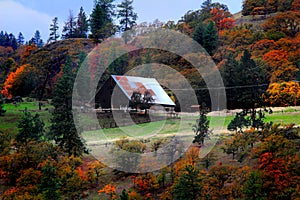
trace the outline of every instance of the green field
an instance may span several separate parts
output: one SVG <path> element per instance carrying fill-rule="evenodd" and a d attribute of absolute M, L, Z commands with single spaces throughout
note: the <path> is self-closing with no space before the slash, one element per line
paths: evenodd
<path fill-rule="evenodd" d="M 13 134 L 17 134 L 18 128 L 17 130 L 18 119 L 19 121 L 25 108 L 29 111 L 39 114 L 42 120 L 44 121 L 46 130 L 49 127 L 50 123 L 50 116 L 51 116 L 49 111 L 52 107 L 51 105 L 47 104 L 43 105 L 41 112 L 38 108 L 38 102 L 24 102 L 20 103 L 16 104 L 18 105 L 10 104 L 4 104 L 4 108 L 6 112 L 4 116 L 0 116 L 0 130 L 7 132 L 5 131 L 7 131 Z"/>
<path fill-rule="evenodd" d="M 181 134 L 192 133 L 192 127 L 196 122 L 197 116 L 181 116 L 181 119 L 168 119 L 164 121 L 160 121 L 136 125 L 117 128 L 103 129 L 99 132 L 100 131 L 88 131 L 83 134 L 89 136 L 97 137 L 97 139 L 107 139 L 111 140 L 119 138 L 123 136 L 128 137 L 149 137 L 154 138 L 164 136 L 168 136 L 174 134 Z M 6 111 L 5 116 L 0 116 L 0 130 L 9 132 L 14 134 L 18 131 L 17 124 L 25 108 L 34 113 L 38 113 L 40 115 L 46 126 L 46 131 L 49 126 L 51 115 L 49 111 L 53 107 L 47 103 L 44 103 L 42 110 L 38 110 L 38 102 L 24 102 L 17 105 L 10 104 L 4 104 L 4 108 Z M 271 114 L 267 114 L 265 121 L 283 124 L 293 124 L 300 125 L 300 113 L 298 110 L 296 111 L 292 108 L 285 108 L 283 113 L 278 111 Z M 216 116 L 212 117 L 208 117 L 211 121 L 210 125 L 210 129 L 227 132 L 226 128 L 229 123 L 235 116 L 228 116 L 224 117 L 220 116 Z M 90 119 L 83 119 L 86 124 L 92 122 L 97 123 Z"/>

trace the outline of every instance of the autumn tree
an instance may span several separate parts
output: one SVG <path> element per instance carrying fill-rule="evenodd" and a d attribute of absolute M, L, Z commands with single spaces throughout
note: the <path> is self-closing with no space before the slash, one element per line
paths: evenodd
<path fill-rule="evenodd" d="M 269 105 L 273 107 L 278 106 L 294 106 L 299 105 L 300 101 L 300 87 L 298 82 L 283 82 L 281 83 L 272 83 L 269 85 L 267 90 L 263 97 L 263 98 L 267 105 Z"/>
<path fill-rule="evenodd" d="M 283 50 L 272 50 L 265 54 L 264 55 L 262 59 L 268 63 L 270 67 L 269 70 L 271 73 L 270 82 L 286 82 L 294 80 L 298 71 L 297 67 L 290 61 L 289 60 L 289 56 L 287 51 Z"/>
<path fill-rule="evenodd" d="M 129 33 L 125 31 L 131 30 L 134 25 L 136 25 L 137 15 L 138 14 L 134 12 L 132 4 L 133 4 L 133 0 L 123 0 L 118 6 L 119 10 L 117 15 L 120 21 L 120 23 L 119 21 L 121 28 L 120 26 L 121 31 L 126 32 L 122 34 L 124 35 L 123 36 L 126 44 L 130 38 L 130 35 L 128 35 Z"/>
<path fill-rule="evenodd" d="M 4 96 L 8 97 L 17 96 L 26 96 L 30 94 L 31 92 L 36 86 L 35 68 L 27 64 L 28 65 L 23 65 L 18 68 L 15 72 L 11 72 L 6 79 L 3 88 L 1 92 Z"/>
<path fill-rule="evenodd" d="M 69 56 L 62 70 L 62 76 L 58 81 L 54 90 L 53 94 L 52 105 L 54 106 L 54 110 L 52 114 L 51 124 L 50 131 L 48 135 L 49 139 L 53 139 L 56 143 L 70 155 L 80 156 L 86 151 L 85 146 L 80 136 L 80 132 L 77 131 L 75 127 L 72 110 L 72 92 L 74 81 L 74 75 L 72 71 L 72 62 Z"/>
<path fill-rule="evenodd" d="M 234 27 L 235 20 L 232 17 L 231 13 L 228 11 L 226 11 L 217 7 L 213 8 L 210 12 L 212 17 L 212 19 L 215 23 L 218 30 L 231 29 Z"/>
<path fill-rule="evenodd" d="M 271 30 L 280 31 L 284 33 L 289 36 L 293 37 L 299 32 L 300 26 L 300 12 L 292 11 L 285 11 L 287 12 L 278 13 L 277 15 L 270 18 L 263 24 L 263 27 L 266 31 Z"/>

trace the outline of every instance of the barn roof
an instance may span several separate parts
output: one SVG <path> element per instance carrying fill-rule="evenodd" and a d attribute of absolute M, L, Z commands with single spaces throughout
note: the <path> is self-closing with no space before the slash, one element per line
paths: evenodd
<path fill-rule="evenodd" d="M 133 91 L 139 91 L 142 95 L 147 90 L 149 91 L 154 99 L 154 104 L 158 104 L 168 106 L 175 106 L 174 102 L 173 102 L 163 89 L 156 79 L 152 78 L 148 78 L 129 76 L 121 76 L 113 75 L 111 76 L 119 87 L 129 100 L 131 98 Z"/>

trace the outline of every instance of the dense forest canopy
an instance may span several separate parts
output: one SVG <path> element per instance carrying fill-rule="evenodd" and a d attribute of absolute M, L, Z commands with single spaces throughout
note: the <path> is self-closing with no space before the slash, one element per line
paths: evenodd
<path fill-rule="evenodd" d="M 49 26 L 50 33 L 49 38 L 41 38 L 39 30 L 33 30 L 33 37 L 27 41 L 21 32 L 17 36 L 4 30 L 0 32 L 0 118 L 14 127 L 0 128 L 0 199 L 119 199 L 123 200 L 144 199 L 180 200 L 211 199 L 300 199 L 300 167 L 299 149 L 300 129 L 292 124 L 276 124 L 264 121 L 269 106 L 292 106 L 300 105 L 300 0 L 244 0 L 241 14 L 232 14 L 226 5 L 206 0 L 200 5 L 198 10 L 189 11 L 177 21 L 162 22 L 158 20 L 137 24 L 138 13 L 134 11 L 131 0 L 123 0 L 119 5 L 113 0 L 95 0 L 93 11 L 88 15 L 82 6 L 77 14 L 66 13 L 67 18 L 63 27 L 59 27 L 58 18 L 54 17 Z M 168 65 L 186 78 L 194 90 L 201 106 L 200 117 L 194 126 L 190 125 L 196 134 L 194 143 L 180 159 L 160 170 L 143 174 L 131 174 L 108 168 L 90 155 L 85 143 L 80 136 L 81 130 L 75 128 L 76 119 L 72 117 L 77 113 L 72 110 L 72 90 L 76 74 L 85 61 L 87 54 L 91 57 L 88 70 L 85 75 L 89 77 L 91 82 L 96 80 L 95 74 L 99 63 L 98 56 L 109 57 L 124 49 L 114 48 L 117 42 L 121 42 L 121 36 L 130 51 L 113 62 L 105 72 L 98 83 L 99 88 L 113 74 L 121 75 L 140 65 L 154 63 Z M 217 144 L 215 151 L 200 159 L 199 154 L 209 141 L 212 131 L 209 127 L 209 119 L 206 115 L 211 105 L 208 89 L 204 79 L 190 63 L 179 55 L 158 49 L 135 49 L 140 45 L 137 39 L 160 28 L 171 29 L 186 35 L 198 42 L 217 65 L 208 77 L 217 72 L 221 73 L 227 97 L 227 105 L 228 109 L 243 108 L 242 112 L 237 112 L 228 126 L 229 134 L 224 134 Z M 166 153 L 172 159 L 172 150 L 181 145 L 172 134 L 172 130 L 167 130 L 163 137 L 150 142 L 146 139 L 117 138 L 111 142 L 120 157 L 119 162 L 136 163 L 140 154 L 150 152 L 155 154 L 162 145 L 167 146 Z M 42 102 L 49 101 L 51 105 L 44 111 L 36 110 L 32 113 L 26 109 L 21 112 L 15 101 L 13 107 L 18 110 L 7 114 L 2 103 L 19 100 L 22 96 Z M 97 50 L 108 54 L 93 55 L 93 50 L 109 37 L 116 37 L 116 41 L 112 42 L 110 48 Z M 145 168 L 156 164 L 154 160 L 144 159 L 136 166 Z M 89 92 L 90 82 L 81 85 L 84 95 Z M 159 40 L 159 45 L 166 45 L 169 41 L 167 36 Z M 167 92 L 177 104 L 177 108 L 184 105 L 178 105 L 176 97 L 173 93 Z M 175 122 L 171 120 L 168 125 L 169 129 L 175 129 Z M 170 74 L 161 74 L 172 81 L 177 82 Z M 136 157 L 127 158 L 125 152 L 135 153 Z M 192 52 L 185 57 L 193 59 L 196 55 Z M 155 74 L 155 64 L 149 76 Z M 223 159 L 224 163 L 216 159 Z"/>

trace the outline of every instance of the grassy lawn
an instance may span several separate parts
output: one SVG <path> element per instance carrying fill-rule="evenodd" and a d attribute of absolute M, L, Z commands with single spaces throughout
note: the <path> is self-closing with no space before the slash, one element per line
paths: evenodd
<path fill-rule="evenodd" d="M 136 125 L 117 128 L 103 129 L 99 132 L 100 131 L 88 131 L 84 133 L 84 135 L 90 137 L 90 136 L 95 137 L 99 140 L 100 139 L 107 139 L 111 140 L 119 138 L 123 136 L 130 137 L 154 137 L 167 136 L 178 133 L 181 134 L 192 133 L 192 127 L 196 122 L 199 116 L 182 116 L 181 119 L 168 119 L 164 121 L 160 121 Z M 9 104 L 4 104 L 4 108 L 6 111 L 5 116 L 0 117 L 0 130 L 9 132 L 14 134 L 18 131 L 17 126 L 18 121 L 22 115 L 25 108 L 34 113 L 38 113 L 43 121 L 45 122 L 46 128 L 49 128 L 51 115 L 49 111 L 53 107 L 47 103 L 43 106 L 41 111 L 38 110 L 38 102 L 22 102 L 17 105 Z M 272 114 L 267 114 L 265 121 L 283 124 L 292 124 L 300 125 L 300 111 L 295 112 L 294 108 L 286 108 L 284 112 L 275 112 Z M 235 116 L 228 116 L 224 117 L 220 116 L 215 116 L 213 117 L 209 116 L 208 118 L 210 121 L 210 128 L 214 130 L 223 130 L 226 132 L 226 127 Z M 95 123 L 92 119 L 87 118 L 83 120 L 88 124 L 92 122 Z"/>
<path fill-rule="evenodd" d="M 50 118 L 51 116 L 48 110 L 52 108 L 52 106 L 48 104 L 47 104 L 43 106 L 41 111 L 38 110 L 38 102 L 23 102 L 21 103 L 16 104 L 18 105 L 8 104 L 4 104 L 4 108 L 6 111 L 5 115 L 0 117 L 0 130 L 5 131 L 7 131 L 13 134 L 16 134 L 18 130 L 17 125 L 22 115 L 22 112 L 27 108 L 29 112 L 30 111 L 34 113 L 38 113 L 43 121 L 44 121 L 46 130 L 49 127 L 50 123 Z"/>

